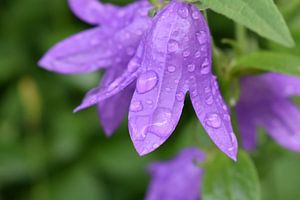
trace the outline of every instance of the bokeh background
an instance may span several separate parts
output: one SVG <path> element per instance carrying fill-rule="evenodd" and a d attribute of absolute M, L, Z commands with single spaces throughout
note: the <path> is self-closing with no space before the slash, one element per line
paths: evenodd
<path fill-rule="evenodd" d="M 106 139 L 99 124 L 95 108 L 91 108 L 76 114 L 71 113 L 73 109 L 79 104 L 85 92 L 92 87 L 96 86 L 101 76 L 101 72 L 84 75 L 60 75 L 40 69 L 37 65 L 39 59 L 47 49 L 57 42 L 66 37 L 89 27 L 72 15 L 68 8 L 66 0 L 0 0 L 0 156 L 0 200 L 71 200 L 126 200 L 143 199 L 150 179 L 146 169 L 148 164 L 152 161 L 171 158 L 180 148 L 190 145 L 212 146 L 198 122 L 188 99 L 178 127 L 170 139 L 155 152 L 140 158 L 135 151 L 128 133 L 126 119 L 113 137 Z M 258 169 L 262 190 L 263 200 L 300 200 L 300 155 L 283 149 L 262 133 L 258 150 L 251 155 Z M 292 7 L 285 6 L 287 0 L 277 1 L 283 13 L 290 13 L 285 15 L 294 37 L 298 45 L 292 49 L 286 49 L 276 45 L 262 42 L 263 48 L 270 48 L 282 51 L 288 51 L 299 56 L 300 50 L 300 7 L 299 3 Z M 221 43 L 221 39 L 234 37 L 234 23 L 224 17 L 208 12 L 211 30 L 217 45 L 225 51 L 229 51 L 229 46 Z M 127 4 L 126 0 L 113 0 L 117 4 Z M 290 8 L 294 12 L 286 12 Z"/>

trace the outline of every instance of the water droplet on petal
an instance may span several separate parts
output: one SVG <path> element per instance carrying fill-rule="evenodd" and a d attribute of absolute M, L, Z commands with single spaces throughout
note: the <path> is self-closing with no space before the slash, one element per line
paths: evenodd
<path fill-rule="evenodd" d="M 211 105 L 213 102 L 213 97 L 211 95 L 209 96 L 205 99 L 205 103 L 209 105 Z"/>
<path fill-rule="evenodd" d="M 184 93 L 182 92 L 178 92 L 176 95 L 176 99 L 179 101 L 183 101 L 185 97 Z"/>
<path fill-rule="evenodd" d="M 158 135 L 162 137 L 168 137 L 171 132 L 173 128 L 171 121 L 172 121 L 172 112 L 170 109 L 166 108 L 157 108 L 154 113 L 153 118 L 153 123 L 149 129 L 157 135 Z"/>
<path fill-rule="evenodd" d="M 156 73 L 157 72 L 152 71 L 148 71 L 147 73 L 141 74 L 137 81 L 136 88 L 138 93 L 144 93 L 148 92 L 153 89 L 156 85 L 158 81 L 158 77 Z"/>
<path fill-rule="evenodd" d="M 208 74 L 210 72 L 210 68 L 208 59 L 206 58 L 202 64 L 201 69 L 201 74 Z"/>
<path fill-rule="evenodd" d="M 206 124 L 207 125 L 213 128 L 220 128 L 222 122 L 218 114 L 214 113 L 209 113 L 211 114 L 207 114 L 204 120 Z"/>
<path fill-rule="evenodd" d="M 193 72 L 195 69 L 195 64 L 189 64 L 188 66 L 188 70 L 189 72 Z"/>
<path fill-rule="evenodd" d="M 211 91 L 210 87 L 205 87 L 204 90 L 205 93 L 210 93 Z"/>
<path fill-rule="evenodd" d="M 189 50 L 185 50 L 187 51 L 184 51 L 182 55 L 184 56 L 182 57 L 188 57 L 190 55 L 190 51 Z"/>
<path fill-rule="evenodd" d="M 147 100 L 146 103 L 150 105 L 154 104 L 153 103 L 153 101 L 151 100 Z"/>
<path fill-rule="evenodd" d="M 230 121 L 231 118 L 230 115 L 226 114 L 223 115 L 224 120 L 229 121 Z"/>
<path fill-rule="evenodd" d="M 130 111 L 134 112 L 138 112 L 142 110 L 143 110 L 143 106 L 141 102 L 139 101 L 133 101 L 132 103 L 131 101 L 130 107 Z"/>
<path fill-rule="evenodd" d="M 194 54 L 195 58 L 199 58 L 201 56 L 201 52 L 200 51 L 196 51 L 195 56 Z"/>
<path fill-rule="evenodd" d="M 168 44 L 168 51 L 170 52 L 174 52 L 178 50 L 179 48 L 178 42 L 174 40 L 170 40 Z"/>
<path fill-rule="evenodd" d="M 183 7 L 179 8 L 177 12 L 179 16 L 183 18 L 187 18 L 189 14 L 189 12 L 187 8 L 186 7 Z"/>
<path fill-rule="evenodd" d="M 172 73 L 173 72 L 175 72 L 176 68 L 175 66 L 171 65 L 167 67 L 167 70 Z"/>
<path fill-rule="evenodd" d="M 200 13 L 197 11 L 193 11 L 192 14 L 193 19 L 195 19 L 195 20 L 200 18 Z"/>
<path fill-rule="evenodd" d="M 172 91 L 171 90 L 171 88 L 168 87 L 164 89 L 167 91 L 168 92 Z"/>
<path fill-rule="evenodd" d="M 202 44 L 206 43 L 207 39 L 207 36 L 205 32 L 203 31 L 199 31 L 201 32 L 196 33 L 196 37 L 197 37 L 199 43 Z"/>

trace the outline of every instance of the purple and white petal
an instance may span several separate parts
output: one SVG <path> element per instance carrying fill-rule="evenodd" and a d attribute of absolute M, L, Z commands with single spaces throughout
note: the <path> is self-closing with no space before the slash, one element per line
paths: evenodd
<path fill-rule="evenodd" d="M 202 197 L 200 196 L 201 180 L 203 171 L 198 165 L 204 161 L 205 156 L 199 149 L 195 148 L 189 148 L 183 150 L 173 159 L 169 161 L 153 163 L 149 168 L 149 170 L 152 176 L 152 179 L 147 192 L 146 199 L 147 200 L 198 200 Z"/>

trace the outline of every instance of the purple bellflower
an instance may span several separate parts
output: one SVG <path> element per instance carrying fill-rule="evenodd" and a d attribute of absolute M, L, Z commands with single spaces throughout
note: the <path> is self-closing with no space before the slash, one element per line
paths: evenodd
<path fill-rule="evenodd" d="M 107 68 L 99 87 L 105 87 L 122 74 L 131 58 L 135 53 L 137 47 L 144 32 L 150 26 L 151 20 L 148 16 L 148 12 L 152 6 L 146 1 L 140 1 L 124 7 L 119 7 L 108 4 L 102 4 L 97 0 L 69 0 L 69 4 L 74 14 L 84 21 L 92 25 L 96 25 L 96 27 L 73 36 L 59 43 L 49 50 L 45 56 L 40 60 L 39 65 L 46 69 L 59 73 L 65 74 L 88 73 L 103 68 Z M 122 121 L 124 116 L 128 113 L 129 104 L 135 87 L 134 82 L 118 94 L 97 103 L 97 108 L 100 121 L 107 135 L 110 136 Z"/>
<path fill-rule="evenodd" d="M 152 176 L 152 180 L 149 186 L 148 191 L 146 196 L 146 200 L 197 200 L 201 199 L 200 193 L 201 185 L 201 179 L 203 174 L 203 170 L 198 166 L 205 160 L 205 156 L 199 149 L 195 148 L 188 148 L 181 151 L 173 160 L 162 162 L 157 162 L 150 165 L 149 170 Z"/>
<path fill-rule="evenodd" d="M 286 148 L 295 151 L 300 152 L 300 110 L 291 101 L 289 97 L 297 95 L 300 95 L 300 78 L 292 76 L 275 73 L 267 73 L 262 75 L 252 76 L 245 77 L 241 79 L 241 96 L 236 106 L 236 111 L 239 128 L 240 128 L 242 143 L 245 149 L 252 150 L 256 148 L 256 127 L 261 127 L 265 129 L 269 135 L 281 145 Z"/>
<path fill-rule="evenodd" d="M 151 28 L 145 33 L 142 39 L 135 55 L 129 63 L 125 72 L 119 77 L 105 87 L 100 86 L 91 90 L 86 96 L 79 107 L 74 110 L 77 111 L 86 108 L 112 96 L 118 94 L 133 83 L 136 82 L 135 90 L 131 102 L 129 112 L 129 127 L 130 135 L 136 149 L 141 156 L 154 150 L 162 144 L 173 132 L 179 120 L 182 110 L 186 93 L 189 91 L 193 106 L 200 121 L 215 144 L 225 153 L 230 157 L 235 160 L 237 151 L 237 143 L 236 138 L 232 130 L 229 113 L 219 91 L 217 82 L 211 71 L 211 45 L 209 29 L 205 20 L 199 10 L 191 4 L 173 0 L 161 10 L 157 14 L 153 19 Z M 120 102 L 125 100 L 119 99 Z"/>

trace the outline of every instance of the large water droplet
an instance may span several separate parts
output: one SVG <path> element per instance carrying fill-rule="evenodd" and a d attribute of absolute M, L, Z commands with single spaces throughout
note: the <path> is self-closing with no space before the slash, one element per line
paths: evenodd
<path fill-rule="evenodd" d="M 207 36 L 205 32 L 203 31 L 199 31 L 201 32 L 196 33 L 196 37 L 197 37 L 199 43 L 202 44 L 206 43 L 207 39 Z"/>
<path fill-rule="evenodd" d="M 130 111 L 134 112 L 138 112 L 143 110 L 143 106 L 141 102 L 139 101 L 133 101 L 132 103 L 131 101 L 130 107 Z"/>
<path fill-rule="evenodd" d="M 185 97 L 184 93 L 182 92 L 178 92 L 176 95 L 176 99 L 179 101 L 183 101 Z"/>
<path fill-rule="evenodd" d="M 207 114 L 204 120 L 205 120 L 205 123 L 209 126 L 213 128 L 220 128 L 222 122 L 221 119 L 218 114 L 214 113 L 209 113 L 211 114 Z"/>
<path fill-rule="evenodd" d="M 188 7 L 183 7 L 179 8 L 177 12 L 179 16 L 183 18 L 187 18 L 189 14 L 189 12 L 187 8 Z"/>
<path fill-rule="evenodd" d="M 153 122 L 150 128 L 151 131 L 157 135 L 158 135 L 162 137 L 168 137 L 171 132 L 173 128 L 171 121 L 172 119 L 172 112 L 170 109 L 166 108 L 157 108 L 154 113 L 153 116 Z"/>
<path fill-rule="evenodd" d="M 210 68 L 208 59 L 206 57 L 203 63 L 202 62 L 201 71 L 200 70 L 201 74 L 208 74 L 210 72 Z"/>
<path fill-rule="evenodd" d="M 168 48 L 167 46 L 169 52 L 174 52 L 178 50 L 179 48 L 178 42 L 174 40 L 170 40 L 168 44 Z"/>
<path fill-rule="evenodd" d="M 136 88 L 138 93 L 145 93 L 153 89 L 156 85 L 158 81 L 158 77 L 156 73 L 157 72 L 152 71 L 148 71 L 147 73 L 141 74 L 137 81 Z"/>
<path fill-rule="evenodd" d="M 167 70 L 172 73 L 173 72 L 175 72 L 176 68 L 175 66 L 171 65 L 167 67 Z"/>
<path fill-rule="evenodd" d="M 190 64 L 186 67 L 188 67 L 188 71 L 191 72 L 193 72 L 195 69 L 195 64 Z"/>

